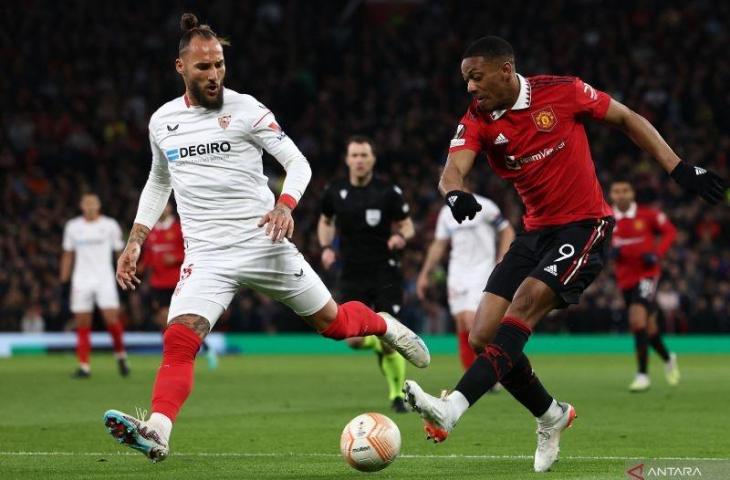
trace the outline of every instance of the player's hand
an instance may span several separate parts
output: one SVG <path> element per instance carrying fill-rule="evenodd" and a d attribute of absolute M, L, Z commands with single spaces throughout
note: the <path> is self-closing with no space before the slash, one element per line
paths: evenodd
<path fill-rule="evenodd" d="M 428 275 L 423 274 L 419 274 L 417 279 L 416 288 L 417 297 L 422 301 L 424 301 L 426 297 L 426 293 L 429 286 L 429 280 Z"/>
<path fill-rule="evenodd" d="M 388 240 L 387 245 L 389 250 L 393 251 L 394 250 L 402 250 L 406 245 L 406 241 L 404 237 L 400 234 L 397 233 L 392 235 Z"/>
<path fill-rule="evenodd" d="M 258 227 L 266 226 L 265 234 L 271 238 L 273 242 L 281 242 L 285 237 L 291 239 L 294 229 L 294 221 L 291 214 L 291 210 L 288 206 L 278 203 L 271 211 L 262 216 L 258 223 Z"/>
<path fill-rule="evenodd" d="M 137 285 L 141 284 L 141 280 L 136 276 L 137 264 L 141 251 L 141 247 L 137 242 L 132 242 L 127 244 L 124 250 L 119 257 L 117 262 L 116 279 L 119 285 L 124 291 L 131 290 L 135 290 Z"/>
<path fill-rule="evenodd" d="M 325 270 L 329 270 L 336 260 L 336 254 L 332 247 L 325 247 L 322 251 L 321 257 L 321 261 L 323 266 Z"/>
<path fill-rule="evenodd" d="M 645 266 L 647 267 L 651 267 L 656 266 L 659 260 L 658 257 L 655 253 L 648 252 L 650 253 L 646 253 L 642 254 L 642 260 Z"/>
<path fill-rule="evenodd" d="M 458 190 L 452 190 L 446 194 L 445 201 L 450 208 L 454 219 L 460 224 L 466 219 L 472 220 L 477 212 L 481 211 L 482 207 L 471 193 Z"/>
<path fill-rule="evenodd" d="M 700 167 L 695 166 L 682 160 L 674 169 L 670 175 L 676 182 L 689 192 L 697 194 L 710 204 L 716 204 L 724 198 L 727 186 L 724 180 L 719 176 L 713 172 Z"/>

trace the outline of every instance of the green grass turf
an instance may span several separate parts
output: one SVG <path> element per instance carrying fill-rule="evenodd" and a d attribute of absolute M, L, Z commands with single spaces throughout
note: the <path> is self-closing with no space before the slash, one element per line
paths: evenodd
<path fill-rule="evenodd" d="M 238 479 L 338 479 L 371 477 L 384 479 L 479 478 L 519 479 L 532 478 L 608 479 L 623 478 L 630 458 L 685 457 L 729 457 L 727 436 L 728 356 L 684 355 L 680 360 L 684 381 L 675 390 L 665 385 L 661 364 L 652 357 L 653 388 L 645 394 L 629 394 L 626 387 L 632 375 L 633 359 L 629 356 L 538 355 L 532 364 L 550 390 L 560 398 L 575 404 L 579 419 L 563 438 L 560 462 L 546 476 L 531 472 L 535 439 L 533 418 L 505 392 L 485 397 L 465 415 L 447 442 L 438 446 L 425 441 L 417 415 L 391 415 L 384 400 L 385 385 L 371 355 L 321 356 L 250 356 L 222 357 L 219 370 L 209 372 L 203 359 L 198 360 L 195 389 L 173 429 L 172 456 L 155 466 L 139 454 L 116 444 L 103 428 L 102 413 L 111 407 L 133 413 L 135 405 L 147 408 L 152 383 L 159 360 L 156 356 L 132 357 L 133 374 L 129 379 L 119 379 L 111 356 L 95 355 L 91 380 L 70 380 L 74 362 L 71 356 L 58 355 L 0 360 L 0 478 L 149 479 L 225 478 Z M 367 410 L 385 412 L 399 424 L 403 438 L 402 456 L 387 469 L 374 475 L 355 472 L 339 458 L 339 435 L 347 420 Z M 454 385 L 461 373 L 456 357 L 437 356 L 428 370 L 409 369 L 408 374 L 432 392 Z M 9 452 L 47 452 L 20 455 Z"/>

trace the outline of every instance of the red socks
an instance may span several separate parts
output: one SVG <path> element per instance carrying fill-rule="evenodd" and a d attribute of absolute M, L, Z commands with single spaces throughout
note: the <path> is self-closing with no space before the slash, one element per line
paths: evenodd
<path fill-rule="evenodd" d="M 202 342 L 200 338 L 188 327 L 178 324 L 173 324 L 166 329 L 163 336 L 163 357 L 153 389 L 152 402 L 152 412 L 161 413 L 174 421 L 180 409 L 192 390 L 193 380 L 194 360 Z"/>
<path fill-rule="evenodd" d="M 469 368 L 475 360 L 477 355 L 472 349 L 468 341 L 469 333 L 468 331 L 461 331 L 457 333 L 458 337 L 459 354 L 462 365 L 465 371 Z"/>
<path fill-rule="evenodd" d="M 357 301 L 351 301 L 343 304 L 339 305 L 335 321 L 328 326 L 325 330 L 319 332 L 322 336 L 338 340 L 353 337 L 372 335 L 380 336 L 384 334 L 386 330 L 386 324 L 383 318 L 362 303 Z"/>
<path fill-rule="evenodd" d="M 117 354 L 122 354 L 125 352 L 125 348 L 123 338 L 123 328 L 122 323 L 118 321 L 113 323 L 107 324 L 107 329 L 112 339 L 113 351 Z"/>
<path fill-rule="evenodd" d="M 91 327 L 78 327 L 76 332 L 77 334 L 77 345 L 76 352 L 79 363 L 89 365 L 89 360 L 91 348 L 90 337 Z"/>

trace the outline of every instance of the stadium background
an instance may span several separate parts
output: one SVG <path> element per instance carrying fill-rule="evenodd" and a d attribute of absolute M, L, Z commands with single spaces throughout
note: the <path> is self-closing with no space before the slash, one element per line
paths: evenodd
<path fill-rule="evenodd" d="M 146 127 L 149 116 L 158 106 L 184 91 L 174 70 L 180 13 L 191 10 L 234 44 L 226 50 L 227 87 L 254 95 L 273 110 L 282 125 L 309 159 L 315 174 L 296 215 L 295 242 L 314 266 L 320 267 L 316 237 L 320 191 L 326 182 L 345 173 L 342 157 L 346 136 L 361 132 L 376 138 L 378 158 L 377 171 L 399 183 L 411 206 L 417 233 L 404 255 L 407 300 L 402 319 L 424 332 L 437 333 L 452 329 L 443 294 L 443 279 L 433 287 L 432 300 L 422 304 L 415 299 L 415 280 L 442 201 L 436 190 L 439 167 L 444 163 L 447 144 L 469 100 L 457 64 L 466 42 L 490 32 L 507 38 L 516 47 L 518 71 L 524 74 L 552 73 L 577 75 L 638 111 L 654 123 L 680 156 L 729 178 L 730 119 L 729 4 L 721 2 L 648 1 L 617 2 L 609 9 L 599 7 L 599 0 L 536 2 L 283 2 L 129 2 L 124 9 L 114 2 L 18 2 L 3 4 L 0 57 L 6 70 L 0 79 L 4 102 L 0 117 L 0 331 L 32 330 L 42 323 L 47 331 L 70 330 L 67 299 L 57 277 L 63 224 L 78 213 L 78 195 L 87 188 L 100 194 L 104 213 L 118 220 L 126 232 L 131 225 L 150 161 Z M 681 232 L 665 260 L 658 298 L 666 330 L 673 332 L 730 332 L 730 255 L 727 206 L 708 209 L 700 200 L 687 198 L 665 173 L 618 132 L 592 124 L 589 137 L 599 176 L 605 188 L 614 176 L 633 178 L 640 200 L 662 207 Z M 585 296 L 580 306 L 555 314 L 539 326 L 545 332 L 610 332 L 627 330 L 623 305 L 608 268 Z M 218 330 L 257 332 L 304 330 L 306 326 L 284 308 L 248 291 L 238 295 Z M 478 191 L 497 201 L 515 226 L 522 211 L 513 189 L 489 173 L 483 163 L 471 177 L 478 182 Z M 125 321 L 129 330 L 154 330 L 149 309 L 149 292 L 146 284 L 136 293 L 122 295 Z M 282 172 L 270 161 L 272 188 L 278 190 Z M 332 286 L 336 275 L 326 273 L 325 280 Z"/>

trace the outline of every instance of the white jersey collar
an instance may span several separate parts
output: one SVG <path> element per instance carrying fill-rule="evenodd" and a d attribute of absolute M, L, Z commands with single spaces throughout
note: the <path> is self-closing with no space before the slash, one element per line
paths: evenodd
<path fill-rule="evenodd" d="M 521 110 L 529 108 L 531 101 L 531 87 L 529 81 L 519 73 L 516 73 L 520 86 L 518 97 L 516 101 L 510 110 Z M 508 110 L 496 110 L 490 113 L 491 118 L 496 121 L 504 115 Z"/>
<path fill-rule="evenodd" d="M 632 202 L 629 208 L 624 212 L 620 211 L 614 204 L 613 209 L 614 216 L 616 221 L 620 220 L 624 218 L 628 218 L 631 219 L 636 217 L 637 210 L 637 206 L 636 202 Z"/>

